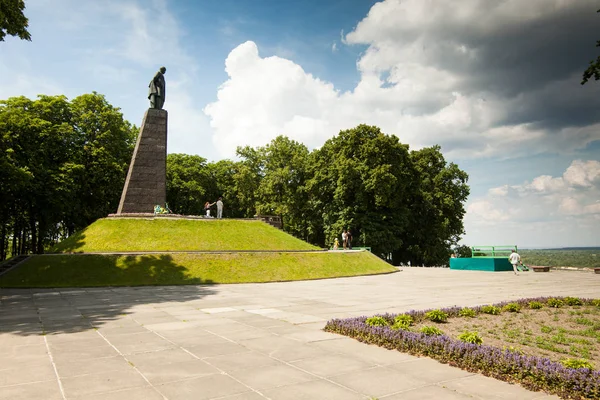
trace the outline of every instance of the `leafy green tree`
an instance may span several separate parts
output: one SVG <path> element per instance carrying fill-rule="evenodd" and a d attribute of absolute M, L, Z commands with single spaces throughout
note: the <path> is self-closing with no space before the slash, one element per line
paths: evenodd
<path fill-rule="evenodd" d="M 438 146 L 434 146 L 415 151 L 411 151 L 410 156 L 414 173 L 414 184 L 409 192 L 410 212 L 410 225 L 403 247 L 393 255 L 400 262 L 410 261 L 414 264 L 441 265 L 446 263 L 452 247 L 456 245 L 464 231 L 463 218 L 465 213 L 464 204 L 469 194 L 468 179 L 467 173 L 459 169 L 456 164 L 446 162 Z"/>
<path fill-rule="evenodd" d="M 314 210 L 309 202 L 309 196 L 306 186 L 309 175 L 309 151 L 304 145 L 283 136 L 277 136 L 267 146 L 258 148 L 258 153 L 261 160 L 262 177 L 259 184 L 257 210 L 258 214 L 282 216 L 284 230 L 298 237 L 308 240 L 312 232 L 310 228 L 315 215 Z"/>
<path fill-rule="evenodd" d="M 78 97 L 70 102 L 63 96 L 40 96 L 36 101 L 21 97 L 0 101 L 0 134 L 2 138 L 0 145 L 0 199 L 3 205 L 0 212 L 0 259 L 10 255 L 33 252 L 40 253 L 52 242 L 86 226 L 94 220 L 116 210 L 123 184 L 128 163 L 131 157 L 135 128 L 125 121 L 118 110 L 109 105 L 102 96 L 95 93 Z"/>
<path fill-rule="evenodd" d="M 167 154 L 167 202 L 172 211 L 179 214 L 194 215 L 202 214 L 204 202 L 209 200 L 209 195 L 215 196 L 216 187 L 209 187 L 211 180 L 207 168 L 206 159 L 196 155 L 176 154 Z"/>
<path fill-rule="evenodd" d="M 583 79 L 581 83 L 582 85 L 588 82 L 592 77 L 596 80 L 600 80 L 600 56 L 595 60 L 590 61 L 590 64 L 583 74 Z M 600 39 L 596 43 L 596 47 L 600 47 Z M 600 9 L 596 12 L 600 13 Z"/>
<path fill-rule="evenodd" d="M 455 253 L 457 257 L 464 258 L 471 258 L 472 254 L 471 247 L 470 247 L 466 245 L 461 245 L 455 248 Z"/>
<path fill-rule="evenodd" d="M 30 35 L 27 29 L 28 25 L 28 19 L 25 17 L 24 12 L 25 4 L 23 0 L 0 0 L 0 41 L 4 41 L 6 35 L 17 36 L 21 39 L 30 41 L 31 39 Z"/>
<path fill-rule="evenodd" d="M 343 229 L 349 228 L 354 236 L 353 245 L 364 245 L 372 247 L 373 252 L 383 257 L 403 246 L 403 242 L 409 223 L 409 210 L 405 195 L 411 188 L 413 177 L 412 168 L 407 145 L 401 144 L 396 136 L 385 135 L 376 126 L 360 125 L 355 128 L 343 131 L 337 136 L 327 141 L 321 149 L 315 151 L 314 158 L 312 162 L 313 176 L 308 185 L 313 201 L 312 206 L 321 213 L 322 225 L 326 244 L 330 245 Z"/>
<path fill-rule="evenodd" d="M 98 218 L 116 212 L 123 187 L 138 131 L 137 127 L 124 120 L 120 110 L 110 105 L 103 95 L 94 93 L 79 96 L 71 102 L 71 110 L 72 116 L 71 123 L 77 135 L 77 142 L 75 147 L 78 151 L 76 161 L 82 167 L 77 189 L 79 201 L 79 208 L 73 208 L 71 217 L 76 227 L 85 227 Z"/>

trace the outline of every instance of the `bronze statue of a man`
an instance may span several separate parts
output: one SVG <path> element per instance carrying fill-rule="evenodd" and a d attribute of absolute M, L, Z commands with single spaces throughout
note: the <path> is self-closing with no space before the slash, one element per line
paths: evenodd
<path fill-rule="evenodd" d="M 156 74 L 152 80 L 149 85 L 149 91 L 148 98 L 150 101 L 151 108 L 156 109 L 161 109 L 163 108 L 166 96 L 166 85 L 164 77 L 165 71 L 166 73 L 166 69 L 163 65 Z"/>

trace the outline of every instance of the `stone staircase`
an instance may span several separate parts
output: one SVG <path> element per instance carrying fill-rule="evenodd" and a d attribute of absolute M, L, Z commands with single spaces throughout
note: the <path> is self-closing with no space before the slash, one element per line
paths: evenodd
<path fill-rule="evenodd" d="M 0 264 L 0 276 L 4 274 L 24 261 L 30 257 L 29 255 L 20 255 L 13 257 Z"/>

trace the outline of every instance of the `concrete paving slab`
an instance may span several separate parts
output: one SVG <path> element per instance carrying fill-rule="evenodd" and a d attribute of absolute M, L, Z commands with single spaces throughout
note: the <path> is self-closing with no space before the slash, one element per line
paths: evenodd
<path fill-rule="evenodd" d="M 248 351 L 250 352 L 205 358 L 204 361 L 226 372 L 229 372 L 242 369 L 255 368 L 260 368 L 266 366 L 272 366 L 281 365 L 281 362 L 275 359 L 254 351 Z"/>
<path fill-rule="evenodd" d="M 173 348 L 170 349 L 152 352 L 132 354 L 127 356 L 127 360 L 137 367 L 149 365 L 165 365 L 171 363 L 178 363 L 196 360 L 197 358 L 180 348 Z"/>
<path fill-rule="evenodd" d="M 453 390 L 459 393 L 472 395 L 487 399 L 507 399 L 532 400 L 540 397 L 540 393 L 524 390 L 521 386 L 504 382 L 491 378 L 480 375 L 475 375 L 470 377 L 449 381 L 443 383 L 443 387 Z"/>
<path fill-rule="evenodd" d="M 222 355 L 243 353 L 249 351 L 249 349 L 239 344 L 230 342 L 224 343 L 217 343 L 203 344 L 194 346 L 186 347 L 186 350 L 193 354 L 197 357 L 202 359 L 202 358 L 218 356 Z"/>
<path fill-rule="evenodd" d="M 251 391 L 250 389 L 227 375 L 218 374 L 169 383 L 156 386 L 157 390 L 170 400 L 200 400 L 213 399 L 230 395 L 239 394 Z"/>
<path fill-rule="evenodd" d="M 317 380 L 288 386 L 265 391 L 264 393 L 269 399 L 276 400 L 313 400 L 317 399 L 338 400 L 367 400 L 367 398 L 347 388 L 341 387 L 331 382 L 323 380 Z"/>
<path fill-rule="evenodd" d="M 148 385 L 147 387 L 128 389 L 111 392 L 106 392 L 94 395 L 86 395 L 86 396 L 71 398 L 74 400 L 164 400 L 164 398 L 158 391 Z"/>
<path fill-rule="evenodd" d="M 428 386 L 387 396 L 380 397 L 380 400 L 451 400 L 474 400 L 473 396 L 457 392 L 453 390 L 434 385 L 432 386 Z"/>
<path fill-rule="evenodd" d="M 63 397 L 56 380 L 49 382 L 42 382 L 19 385 L 9 386 L 0 388 L 0 400 L 29 400 L 33 399 L 56 400 L 62 400 Z"/>
<path fill-rule="evenodd" d="M 56 381 L 56 376 L 52 365 L 48 359 L 47 362 L 42 364 L 25 366 L 24 367 L 4 369 L 0 370 L 0 392 L 3 386 L 18 385 L 27 383 L 47 381 Z M 4 368 L 9 365 L 3 365 Z"/>
<path fill-rule="evenodd" d="M 80 397 L 123 389 L 130 388 L 147 386 L 147 382 L 142 377 L 139 373 L 132 369 L 128 371 L 114 371 L 71 377 L 61 378 L 63 389 L 67 398 L 74 397 Z"/>
<path fill-rule="evenodd" d="M 121 335 L 108 339 L 110 343 L 118 349 L 121 353 L 126 355 L 129 354 L 162 350 L 174 347 L 174 344 L 151 332 L 147 332 L 143 333 L 138 333 L 126 335 Z"/>
<path fill-rule="evenodd" d="M 282 386 L 286 386 L 298 383 L 311 381 L 318 378 L 314 376 L 287 365 L 281 364 L 280 365 L 264 366 L 257 368 L 253 367 L 248 369 L 236 370 L 229 372 L 231 376 L 248 386 L 258 391 L 262 391 Z"/>
<path fill-rule="evenodd" d="M 136 368 L 143 374 L 150 383 L 154 385 L 187 379 L 195 377 L 210 375 L 220 373 L 220 371 L 201 360 L 195 359 L 190 361 L 162 364 L 157 364 L 159 363 L 141 365 Z"/>
<path fill-rule="evenodd" d="M 345 374 L 351 372 L 370 369 L 374 368 L 377 365 L 359 360 L 353 357 L 337 354 L 328 354 L 323 356 L 301 360 L 291 363 L 295 366 L 301 369 L 322 377 L 328 377 Z"/>
<path fill-rule="evenodd" d="M 96 339 L 84 341 L 50 343 L 50 350 L 55 360 L 70 359 L 90 359 L 110 357 L 118 355 L 116 350 L 100 337 Z"/>
<path fill-rule="evenodd" d="M 400 373 L 384 367 L 375 367 L 373 369 L 358 371 L 336 376 L 330 378 L 332 381 L 354 390 L 365 395 L 376 397 L 380 397 L 429 385 L 425 380 L 413 377 L 405 376 Z"/>
<path fill-rule="evenodd" d="M 401 363 L 388 365 L 389 368 L 401 373 L 404 376 L 412 377 L 431 383 L 444 382 L 450 380 L 458 379 L 476 375 L 476 374 L 456 368 L 447 368 L 447 366 L 429 358 L 424 357 L 411 361 L 403 362 Z"/>
<path fill-rule="evenodd" d="M 113 372 L 128 372 L 132 370 L 132 366 L 121 356 L 111 356 L 111 357 L 92 359 L 79 359 L 76 357 L 60 357 L 54 358 L 54 360 L 58 373 L 61 378 L 92 374 L 96 373 Z"/>

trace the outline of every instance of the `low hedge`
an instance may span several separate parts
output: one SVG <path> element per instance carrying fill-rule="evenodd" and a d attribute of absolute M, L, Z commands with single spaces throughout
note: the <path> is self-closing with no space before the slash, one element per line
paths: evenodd
<path fill-rule="evenodd" d="M 429 335 L 402 330 L 391 329 L 397 315 L 410 315 L 416 324 L 426 318 L 426 314 L 433 310 L 413 311 L 401 314 L 385 314 L 376 316 L 388 321 L 390 325 L 380 326 L 371 326 L 366 323 L 367 317 L 361 317 L 345 319 L 334 319 L 327 322 L 323 330 L 348 336 L 363 342 L 415 355 L 426 356 L 450 365 L 505 381 L 518 383 L 531 390 L 541 390 L 570 399 L 600 399 L 600 372 L 587 368 L 569 368 L 543 357 L 523 355 L 509 349 L 501 349 L 490 346 L 467 343 L 442 335 Z M 555 303 L 552 299 L 565 301 L 560 297 L 543 297 L 517 300 L 509 303 L 517 303 L 523 308 L 527 308 L 530 302 L 538 302 L 548 307 L 548 299 L 551 304 Z M 450 318 L 459 316 L 461 307 L 441 308 Z M 583 305 L 600 306 L 599 300 L 587 299 L 580 299 Z M 510 302 L 503 302 L 492 305 L 501 309 Z M 482 312 L 481 307 L 471 307 L 478 313 Z"/>

